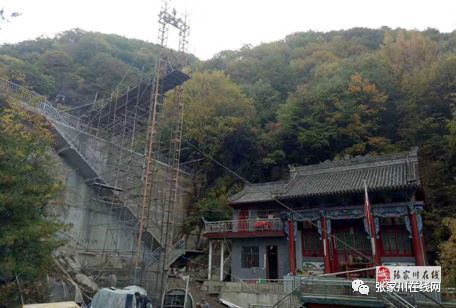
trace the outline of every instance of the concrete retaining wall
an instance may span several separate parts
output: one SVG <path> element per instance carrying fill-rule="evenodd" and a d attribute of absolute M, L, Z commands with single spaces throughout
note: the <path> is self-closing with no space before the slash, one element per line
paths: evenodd
<path fill-rule="evenodd" d="M 110 141 L 80 132 L 62 124 L 54 123 L 58 140 L 57 148 L 61 157 L 65 162 L 65 167 L 74 171 L 68 171 L 67 174 L 78 173 L 78 179 L 74 175 L 72 180 L 67 181 L 69 189 L 87 196 L 87 189 L 91 189 L 94 194 L 83 200 L 76 200 L 80 204 L 91 204 L 94 208 L 93 201 L 101 188 L 96 185 L 89 186 L 94 179 L 118 190 L 113 192 L 129 209 L 134 216 L 139 217 L 138 208 L 142 202 L 142 181 L 144 165 L 144 158 L 142 154 L 129 151 L 123 147 L 122 142 L 114 140 Z M 191 176 L 181 171 L 180 173 L 174 221 L 175 221 L 175 235 L 179 232 L 180 228 L 184 222 L 192 197 L 193 185 Z M 153 196 L 165 201 L 170 185 L 171 175 L 170 166 L 155 160 L 155 178 Z M 157 203 L 163 204 L 164 201 L 157 201 L 150 207 L 149 226 L 156 239 L 159 238 L 162 213 Z M 104 222 L 102 215 L 93 214 L 95 221 Z M 100 211 L 106 210 L 104 205 Z M 125 217 L 118 218 L 125 221 Z M 129 216 L 130 221 L 135 219 Z M 110 220 L 103 223 L 111 223 Z M 73 200 L 68 200 L 70 204 Z"/>
<path fill-rule="evenodd" d="M 73 138 L 62 138 L 63 128 L 56 125 L 56 150 L 52 154 L 57 172 L 65 187 L 62 198 L 63 206 L 56 214 L 61 221 L 70 227 L 61 234 L 69 242 L 60 250 L 67 255 L 76 256 L 83 267 L 99 268 L 106 272 L 118 273 L 123 270 L 126 274 L 131 270 L 124 270 L 131 266 L 133 253 L 136 247 L 135 240 L 138 228 L 136 211 L 142 200 L 141 183 L 143 159 L 142 155 L 121 150 L 115 145 L 105 140 L 85 134 L 75 134 Z M 193 186 L 191 176 L 181 171 L 179 180 L 178 195 L 178 200 L 175 211 L 175 234 L 177 234 L 187 215 L 192 196 Z M 108 185 L 117 187 L 123 192 L 115 192 L 116 196 L 127 206 L 114 206 L 108 202 L 101 202 L 100 197 L 100 185 L 93 185 L 94 178 L 98 178 Z M 156 166 L 157 190 L 166 192 L 169 186 L 168 177 L 168 166 L 157 161 Z M 150 235 L 145 237 L 143 247 L 147 258 L 159 245 Z M 152 207 L 150 215 L 151 220 L 161 216 L 156 207 Z M 158 229 L 157 219 L 149 222 L 150 226 Z M 119 158 L 132 164 L 121 164 L 119 169 Z M 66 126 L 66 134 L 70 130 Z"/>

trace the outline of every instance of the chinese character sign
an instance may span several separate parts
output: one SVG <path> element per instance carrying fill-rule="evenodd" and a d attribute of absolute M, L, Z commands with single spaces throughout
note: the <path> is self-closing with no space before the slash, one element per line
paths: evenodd
<path fill-rule="evenodd" d="M 376 292 L 440 292 L 441 274 L 441 266 L 376 266 Z"/>

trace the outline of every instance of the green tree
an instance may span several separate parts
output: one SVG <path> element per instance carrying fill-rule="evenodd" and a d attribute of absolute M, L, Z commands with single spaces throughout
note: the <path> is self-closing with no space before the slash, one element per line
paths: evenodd
<path fill-rule="evenodd" d="M 241 163 L 247 163 L 247 158 L 251 153 L 251 135 L 250 122 L 254 114 L 253 102 L 242 93 L 240 88 L 223 73 L 217 72 L 196 72 L 184 86 L 184 138 L 190 141 L 204 152 L 228 166 L 237 169 Z M 218 176 L 211 173 L 215 170 L 207 167 L 205 171 L 211 179 L 209 183 Z M 211 167 L 213 162 L 206 161 Z"/>
<path fill-rule="evenodd" d="M 440 246 L 440 251 L 439 255 L 440 263 L 442 267 L 442 283 L 448 287 L 452 287 L 456 286 L 456 218 L 445 218 L 443 221 L 443 225 L 448 229 L 449 233 L 449 237 L 447 241 L 443 242 Z"/>
<path fill-rule="evenodd" d="M 455 156 L 456 154 L 456 112 L 454 112 L 453 115 L 452 120 L 449 122 L 448 127 L 450 133 L 449 138 L 449 143 L 451 151 Z"/>
<path fill-rule="evenodd" d="M 202 232 L 204 229 L 204 223 L 203 219 L 207 221 L 213 221 L 228 220 L 232 219 L 232 211 L 229 205 L 227 186 L 225 183 L 214 187 L 206 191 L 195 203 L 194 207 L 183 226 L 183 233 L 189 236 L 192 232 L 196 232 L 196 236 L 198 240 L 197 246 L 201 246 Z"/>
<path fill-rule="evenodd" d="M 56 232 L 63 227 L 53 219 L 53 208 L 58 207 L 60 203 L 56 199 L 62 186 L 55 176 L 49 154 L 50 146 L 52 141 L 51 134 L 43 118 L 25 111 L 19 105 L 8 103 L 2 99 L 0 103 L 0 167 L 0 277 L 19 277 L 21 282 L 25 298 L 29 301 L 37 300 L 36 283 L 52 269 L 52 252 L 63 243 L 56 237 Z M 14 283 L 0 288 L 0 303 L 20 303 L 18 291 Z"/>
<path fill-rule="evenodd" d="M 254 113 L 253 101 L 244 95 L 239 87 L 222 72 L 216 71 L 212 72 L 195 72 L 191 79 L 185 83 L 183 94 L 184 100 L 184 139 L 192 144 L 182 144 L 190 150 L 184 153 L 183 161 L 188 160 L 192 161 L 201 159 L 196 169 L 195 176 L 198 182 L 204 185 L 196 190 L 194 200 L 196 205 L 190 214 L 184 231 L 189 233 L 196 227 L 199 231 L 199 236 L 202 229 L 202 217 L 209 220 L 213 220 L 217 218 L 228 219 L 230 211 L 228 204 L 228 191 L 235 181 L 232 176 L 224 176 L 226 170 L 207 157 L 213 158 L 224 165 L 244 175 L 253 169 L 251 163 L 255 154 L 255 145 L 250 123 Z"/>
<path fill-rule="evenodd" d="M 364 78 L 358 72 L 348 77 L 349 69 L 342 73 L 326 73 L 321 77 L 327 81 L 311 85 L 305 84 L 299 87 L 297 91 L 291 95 L 289 101 L 279 110 L 279 119 L 282 129 L 282 139 L 290 143 L 283 145 L 287 148 L 295 148 L 293 152 L 287 151 L 295 161 L 306 163 L 317 162 L 322 159 L 332 158 L 337 154 L 356 155 L 374 151 L 379 153 L 394 150 L 390 145 L 390 140 L 378 135 L 380 116 L 388 97 L 373 84 Z M 306 152 L 308 156 L 299 158 L 300 152 Z"/>
<path fill-rule="evenodd" d="M 270 83 L 260 79 L 251 86 L 246 89 L 249 96 L 253 101 L 257 112 L 255 118 L 257 122 L 256 124 L 261 128 L 270 123 L 274 123 L 276 120 L 276 114 L 278 109 L 282 103 L 282 96 L 278 91 L 274 90 Z"/>
<path fill-rule="evenodd" d="M 379 113 L 383 111 L 387 96 L 376 87 L 376 85 L 363 78 L 358 72 L 351 77 L 347 92 L 336 104 L 336 111 L 333 115 L 331 120 L 339 127 L 340 135 L 339 140 L 346 140 L 345 150 L 343 150 L 343 154 L 355 155 L 364 154 L 368 152 L 381 152 L 388 151 L 389 140 L 377 134 L 380 120 Z"/>

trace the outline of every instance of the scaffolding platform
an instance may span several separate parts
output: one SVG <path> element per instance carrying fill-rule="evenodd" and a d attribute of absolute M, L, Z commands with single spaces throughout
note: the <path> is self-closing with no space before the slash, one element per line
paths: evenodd
<path fill-rule="evenodd" d="M 190 79 L 190 75 L 186 74 L 180 70 L 172 70 L 171 72 L 166 75 L 163 79 L 162 89 L 162 93 L 166 93 L 166 92 L 175 88 L 178 86 L 183 85 L 184 82 Z"/>

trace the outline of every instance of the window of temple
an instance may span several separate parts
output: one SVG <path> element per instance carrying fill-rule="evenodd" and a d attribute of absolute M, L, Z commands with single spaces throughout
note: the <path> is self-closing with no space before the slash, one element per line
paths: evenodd
<path fill-rule="evenodd" d="M 246 246 L 242 247 L 242 253 L 241 257 L 242 259 L 241 264 L 242 262 L 242 268 L 258 268 L 259 266 L 259 247 L 257 246 Z"/>
<path fill-rule="evenodd" d="M 316 232 L 307 232 L 303 234 L 302 239 L 302 252 L 303 256 L 309 256 L 316 257 L 321 256 L 323 255 L 322 248 L 322 241 L 320 238 L 319 234 Z"/>
<path fill-rule="evenodd" d="M 339 229 L 336 235 L 340 241 L 336 241 L 337 251 L 341 252 L 345 252 L 349 253 L 353 251 L 353 248 L 357 250 L 365 252 L 371 250 L 371 245 L 368 239 L 367 235 L 363 230 L 359 230 L 351 227 L 346 229 Z"/>
<path fill-rule="evenodd" d="M 404 219 L 401 217 L 388 217 L 386 218 L 382 218 L 380 222 L 381 226 L 380 230 L 382 247 L 383 247 L 383 256 L 413 256 L 411 240 L 406 229 Z"/>
<path fill-rule="evenodd" d="M 302 234 L 301 238 L 302 244 L 302 255 L 310 257 L 319 257 L 323 255 L 322 241 L 319 234 L 317 229 L 312 225 L 308 222 L 303 222 L 302 228 Z"/>
<path fill-rule="evenodd" d="M 413 256 L 411 241 L 406 230 L 404 226 L 396 226 L 385 226 L 382 231 L 381 234 L 383 249 L 383 255 L 388 256 Z"/>

